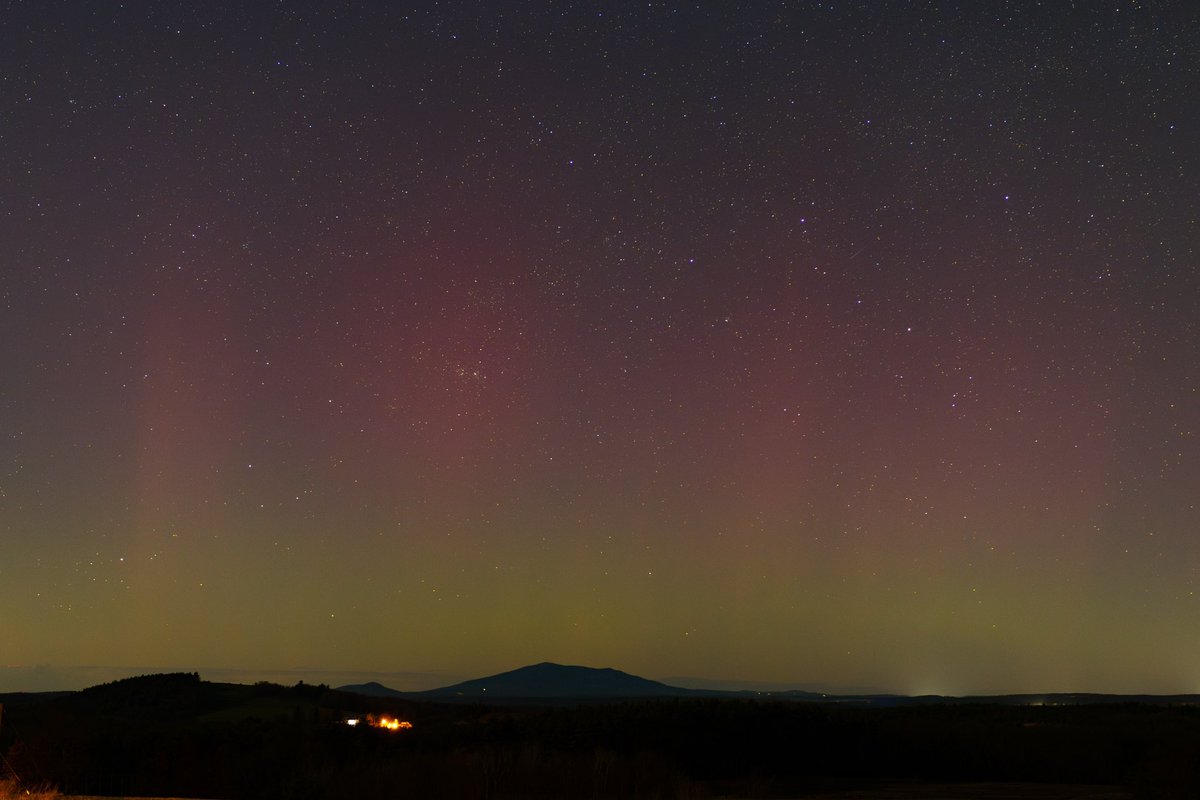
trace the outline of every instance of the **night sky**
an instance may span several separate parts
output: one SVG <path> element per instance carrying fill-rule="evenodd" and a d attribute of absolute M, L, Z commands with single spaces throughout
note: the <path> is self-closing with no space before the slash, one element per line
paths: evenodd
<path fill-rule="evenodd" d="M 31 675 L 92 665 L 155 669 L 411 673 L 473 677 L 546 660 L 670 676 L 939 693 L 1022 691 L 1200 692 L 1200 5 L 1167 2 L 195 3 L 9 3 L 0 19 L 0 654 L 0 689 L 42 688 Z"/>

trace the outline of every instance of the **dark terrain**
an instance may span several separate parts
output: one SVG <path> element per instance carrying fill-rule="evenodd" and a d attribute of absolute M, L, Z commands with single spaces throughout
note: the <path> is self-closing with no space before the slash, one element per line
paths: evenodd
<path fill-rule="evenodd" d="M 908 706 L 696 694 L 649 696 L 651 682 L 611 670 L 570 673 L 538 664 L 550 684 L 521 684 L 536 672 L 482 679 L 491 696 L 506 685 L 525 701 L 457 702 L 365 695 L 318 686 L 236 685 L 204 682 L 195 674 L 153 675 L 119 681 L 72 693 L 5 695 L 0 747 L 9 768 L 27 781 L 52 784 L 69 794 L 237 798 L 513 798 L 858 797 L 1079 797 L 1200 798 L 1200 707 L 1184 703 L 1098 702 L 1038 706 L 996 702 L 924 701 Z M 393 731 L 343 722 L 371 713 L 410 721 L 413 729 Z M 573 679 L 590 688 L 573 703 L 562 695 Z M 466 682 L 455 691 L 483 691 L 481 682 Z M 537 704 L 533 691 L 543 691 L 551 702 Z"/>

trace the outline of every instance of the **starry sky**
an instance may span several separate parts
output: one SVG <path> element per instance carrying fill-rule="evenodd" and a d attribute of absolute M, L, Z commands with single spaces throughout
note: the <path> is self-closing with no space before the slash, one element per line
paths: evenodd
<path fill-rule="evenodd" d="M 1200 692 L 1200 5 L 1168 2 L 373 2 L 161 3 L 18 2 L 5 8 L 0 56 L 0 609 L 0 690 L 44 688 L 33 676 L 82 669 L 306 670 L 305 675 L 392 674 L 396 688 L 421 688 L 546 660 L 670 676 L 927 693 L 1026 691 Z"/>

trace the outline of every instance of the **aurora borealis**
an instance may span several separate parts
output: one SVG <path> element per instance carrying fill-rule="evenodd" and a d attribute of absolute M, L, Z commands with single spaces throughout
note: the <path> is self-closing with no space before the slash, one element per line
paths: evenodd
<path fill-rule="evenodd" d="M 886 2 L 874 3 L 103 3 L 20 3 L 6 11 L 0 66 L 0 634 L 6 691 L 33 665 L 437 673 L 473 677 L 545 660 L 675 676 L 925 693 L 1024 691 L 1200 692 L 1200 224 L 1200 9 L 1184 3 Z"/>

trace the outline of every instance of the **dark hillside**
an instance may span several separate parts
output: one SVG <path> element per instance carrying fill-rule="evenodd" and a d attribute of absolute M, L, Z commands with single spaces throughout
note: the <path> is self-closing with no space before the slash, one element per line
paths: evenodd
<path fill-rule="evenodd" d="M 1200 797 L 1200 709 L 1138 704 L 1047 706 L 929 704 L 892 708 L 715 698 L 654 698 L 565 706 L 490 706 L 369 697 L 300 684 L 295 686 L 211 684 L 186 674 L 131 679 L 8 708 L 0 745 L 13 769 L 30 780 L 51 782 L 69 793 L 240 798 L 410 797 L 429 798 L 606 798 L 736 796 L 785 797 L 892 782 L 941 782 L 1116 785 L 1146 799 Z M 413 723 L 413 728 L 394 732 L 343 723 L 344 719 L 387 714 Z M 625 685 L 620 674 L 600 676 Z"/>

